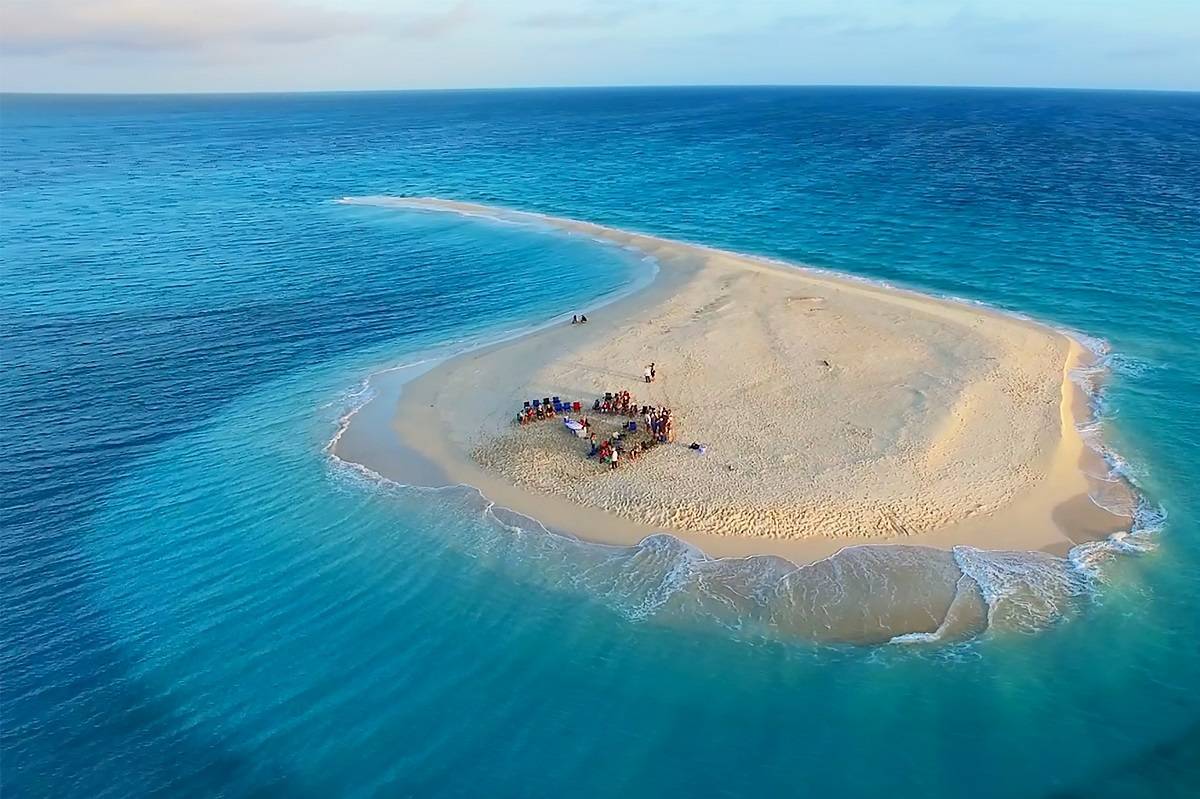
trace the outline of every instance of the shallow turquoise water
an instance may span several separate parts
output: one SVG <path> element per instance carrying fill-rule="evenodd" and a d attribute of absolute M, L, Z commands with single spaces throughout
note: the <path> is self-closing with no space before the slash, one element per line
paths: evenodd
<path fill-rule="evenodd" d="M 250 795 L 755 795 L 1185 796 L 1199 790 L 1200 526 L 1196 524 L 1200 407 L 1200 101 L 1196 95 L 916 90 L 661 90 L 209 98 L 11 98 L 1 101 L 4 384 L 3 549 L 0 553 L 3 785 L 11 796 Z M 1050 625 L 1024 632 L 996 630 L 957 646 L 823 646 L 713 614 L 671 576 L 686 554 L 659 539 L 636 551 L 585 547 L 506 525 L 469 491 L 422 492 L 381 486 L 331 462 L 324 449 L 370 373 L 517 330 L 621 290 L 646 268 L 636 256 L 580 239 L 465 219 L 336 205 L 336 197 L 364 194 L 438 195 L 558 214 L 838 269 L 1009 308 L 1107 340 L 1114 355 L 1102 407 L 1106 436 L 1153 507 L 1166 510 L 1148 551 L 1114 556 Z"/>

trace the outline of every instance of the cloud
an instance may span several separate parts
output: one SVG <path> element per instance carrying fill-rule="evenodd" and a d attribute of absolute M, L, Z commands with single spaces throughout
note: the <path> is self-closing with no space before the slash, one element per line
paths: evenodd
<path fill-rule="evenodd" d="M 442 12 L 413 17 L 341 11 L 287 0 L 8 0 L 0 6 L 0 47 L 11 53 L 35 54 L 69 51 L 175 51 L 244 44 L 298 44 L 349 35 L 374 34 L 413 38 L 442 36 L 465 23 L 471 17 L 469 4 L 462 1 Z"/>
<path fill-rule="evenodd" d="M 569 29 L 576 28 L 585 29 L 606 28 L 642 14 L 659 10 L 663 4 L 652 0 L 642 0 L 633 4 L 611 1 L 594 7 L 590 10 L 570 11 L 547 11 L 526 16 L 519 21 L 522 25 L 533 28 L 558 29 Z"/>
<path fill-rule="evenodd" d="M 1048 46 L 1048 36 L 1051 32 L 1045 21 L 1025 17 L 1009 18 L 980 13 L 964 7 L 946 21 L 945 28 L 948 32 L 963 41 L 976 52 L 1004 55 L 1010 54 L 1017 55 L 1036 51 Z"/>
<path fill-rule="evenodd" d="M 466 0 L 461 0 L 446 11 L 400 21 L 394 21 L 393 32 L 398 35 L 410 38 L 434 38 L 446 35 L 470 23 L 475 17 L 474 5 Z"/>
<path fill-rule="evenodd" d="M 586 13 L 547 12 L 529 16 L 523 19 L 522 23 L 528 27 L 557 29 L 574 28 L 588 28 L 605 27 L 620 20 L 624 15 L 620 13 L 608 12 Z"/>
<path fill-rule="evenodd" d="M 1200 51 L 1200 35 L 1184 35 L 1182 36 L 1161 36 L 1147 37 L 1143 36 L 1123 37 L 1121 44 L 1106 51 L 1106 55 L 1113 58 L 1135 60 L 1152 60 L 1176 58 Z"/>

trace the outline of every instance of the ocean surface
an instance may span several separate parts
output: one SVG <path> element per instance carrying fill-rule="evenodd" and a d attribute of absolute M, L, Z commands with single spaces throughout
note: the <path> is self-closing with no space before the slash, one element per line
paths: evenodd
<path fill-rule="evenodd" d="M 1167 797 L 1200 795 L 1200 94 L 996 90 L 756 88 L 158 97 L 0 97 L 0 444 L 0 787 L 5 797 L 280 796 L 550 797 L 677 796 Z M 337 201 L 363 195 L 437 196 L 564 216 L 826 268 L 1021 313 L 1085 335 L 1108 369 L 1096 377 L 1097 430 L 1114 470 L 1139 489 L 1136 533 L 1055 559 L 957 551 L 949 566 L 968 574 L 988 604 L 992 622 L 973 636 L 864 645 L 813 640 L 789 620 L 819 618 L 825 594 L 788 592 L 786 563 L 751 563 L 754 591 L 725 593 L 699 554 L 664 536 L 629 549 L 584 545 L 523 524 L 467 489 L 421 490 L 386 484 L 331 457 L 329 444 L 371 393 L 371 374 L 412 374 L 450 353 L 528 329 L 631 290 L 649 269 L 639 254 L 528 226 Z M 830 592 L 872 581 L 871 552 L 850 573 L 829 569 Z"/>

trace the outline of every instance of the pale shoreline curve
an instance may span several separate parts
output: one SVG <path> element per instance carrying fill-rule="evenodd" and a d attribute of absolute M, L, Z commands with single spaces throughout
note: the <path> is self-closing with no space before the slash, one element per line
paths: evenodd
<path fill-rule="evenodd" d="M 547 227 L 646 253 L 659 269 L 647 286 L 607 304 L 586 326 L 554 325 L 452 357 L 405 384 L 397 402 L 351 418 L 333 446 L 337 457 L 400 483 L 433 486 L 465 483 L 495 502 L 576 538 L 632 546 L 654 533 L 669 532 L 715 558 L 775 554 L 799 565 L 817 562 L 849 546 L 884 545 L 1038 551 L 1064 556 L 1073 546 L 1130 529 L 1131 517 L 1103 509 L 1089 498 L 1107 468 L 1078 432 L 1089 415 L 1087 400 L 1070 375 L 1093 357 L 1077 340 L 1039 323 L 971 304 L 928 296 L 841 275 L 575 221 L 449 200 L 348 197 L 341 202 L 455 213 Z M 630 390 L 640 402 L 673 407 L 680 441 L 610 473 L 584 457 L 583 446 L 553 420 L 519 428 L 511 420 L 525 398 L 556 395 L 589 402 L 607 390 Z M 642 383 L 641 367 L 654 360 L 660 379 Z M 704 456 L 686 448 L 693 439 L 708 445 Z"/>

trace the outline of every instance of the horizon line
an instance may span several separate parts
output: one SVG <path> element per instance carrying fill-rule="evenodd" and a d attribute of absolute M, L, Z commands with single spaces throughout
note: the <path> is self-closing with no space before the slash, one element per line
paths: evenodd
<path fill-rule="evenodd" d="M 668 84 L 644 83 L 624 84 L 558 84 L 511 86 L 377 88 L 373 89 L 273 89 L 126 91 L 32 91 L 0 89 L 0 96 L 83 97 L 258 96 L 362 94 L 440 94 L 484 92 L 583 91 L 627 89 L 633 90 L 676 89 L 881 89 L 980 90 L 1001 91 L 1005 90 L 1173 94 L 1198 94 L 1200 89 L 1168 88 L 1067 86 L 1015 84 L 915 84 L 823 83 Z"/>

